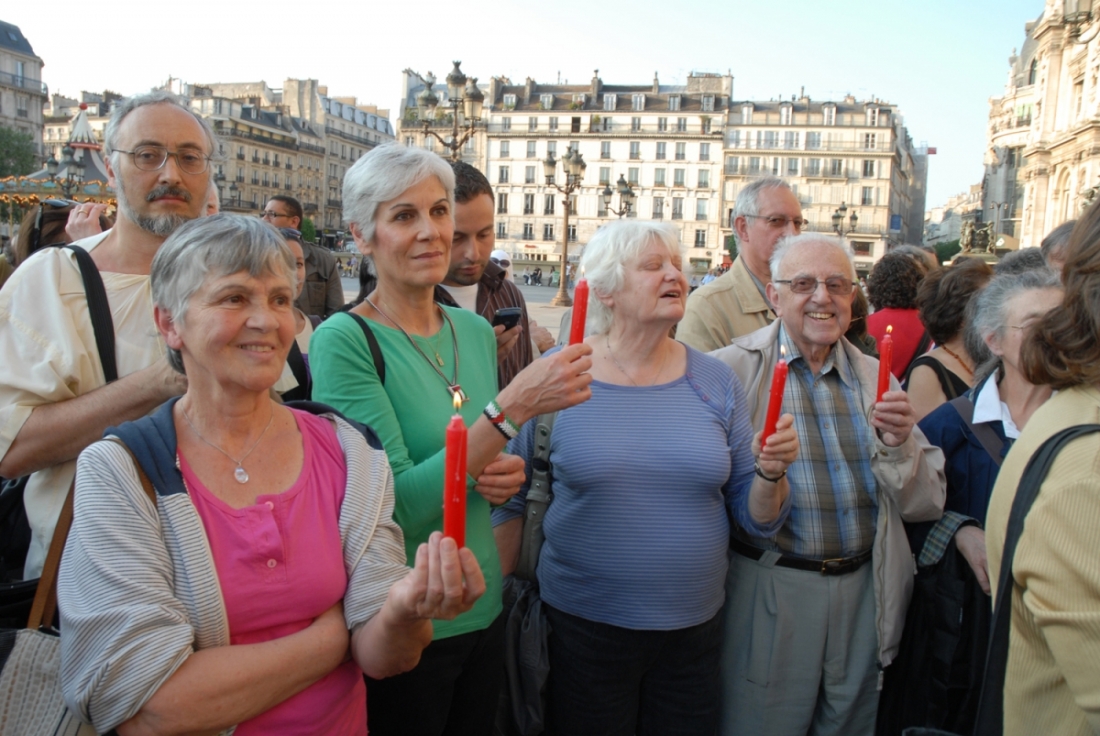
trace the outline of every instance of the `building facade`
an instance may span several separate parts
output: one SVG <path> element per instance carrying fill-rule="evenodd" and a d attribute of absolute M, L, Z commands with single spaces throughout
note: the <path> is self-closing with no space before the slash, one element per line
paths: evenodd
<path fill-rule="evenodd" d="M 0 21 L 0 125 L 29 134 L 34 142 L 34 150 L 38 163 L 43 162 L 43 110 L 48 98 L 48 88 L 42 81 L 43 60 L 35 54 L 29 42 L 17 26 Z"/>
<path fill-rule="evenodd" d="M 499 76 L 482 87 L 486 102 L 480 128 L 461 150 L 461 157 L 484 172 L 496 192 L 497 245 L 521 262 L 549 262 L 544 270 L 560 261 L 564 225 L 562 193 L 546 182 L 543 164 L 549 155 L 559 162 L 570 150 L 580 153 L 587 165 L 581 186 L 570 197 L 569 241 L 571 262 L 578 259 L 584 244 L 603 225 L 618 217 L 624 206 L 616 190 L 620 177 L 636 195 L 631 211 L 622 215 L 671 222 L 685 246 L 685 267 L 702 272 L 723 262 L 724 247 L 721 238 L 721 208 L 722 124 L 732 91 L 731 75 L 691 74 L 684 85 L 662 85 L 657 77 L 646 85 L 608 85 L 596 73 L 587 85 L 543 84 L 529 78 L 521 85 Z M 447 153 L 431 136 L 424 135 L 413 106 L 424 80 L 407 70 L 400 137 L 405 143 Z M 452 128 L 451 119 L 443 117 L 434 122 L 441 131 Z M 609 208 L 605 206 L 602 192 L 609 186 L 614 192 Z M 558 163 L 555 181 L 563 184 L 564 172 Z"/>
<path fill-rule="evenodd" d="M 1037 247 L 1045 235 L 1064 221 L 1078 217 L 1083 206 L 1093 199 L 1100 181 L 1100 3 L 1094 0 L 1046 0 L 1043 13 L 1034 21 L 1025 24 L 1025 40 L 1018 53 L 1013 52 L 1004 95 L 991 99 L 982 201 L 985 222 L 994 222 L 1007 247 Z"/>
<path fill-rule="evenodd" d="M 298 199 L 316 227 L 321 242 L 335 248 L 345 239 L 342 222 L 342 184 L 345 171 L 358 157 L 375 146 L 395 140 L 388 110 L 358 103 L 354 97 L 329 97 L 326 87 L 311 79 L 286 79 L 282 88 L 271 88 L 265 81 L 178 86 L 177 92 L 191 98 L 194 108 L 213 122 L 227 160 L 219 174 L 225 178 L 220 196 L 242 211 L 260 210 L 271 195 L 285 193 Z"/>
<path fill-rule="evenodd" d="M 775 174 L 788 181 L 801 202 L 809 231 L 834 232 L 833 215 L 843 208 L 841 230 L 851 243 L 859 271 L 867 271 L 892 245 L 922 242 L 928 147 L 915 147 L 895 106 L 880 100 L 858 101 L 850 96 L 838 101 L 813 102 L 805 95 L 782 101 L 736 101 L 731 104 L 725 124 L 725 140 L 722 200 L 724 204 L 723 235 L 732 235 L 732 211 L 739 191 L 756 177 Z M 858 218 L 853 229 L 851 218 L 853 213 Z"/>

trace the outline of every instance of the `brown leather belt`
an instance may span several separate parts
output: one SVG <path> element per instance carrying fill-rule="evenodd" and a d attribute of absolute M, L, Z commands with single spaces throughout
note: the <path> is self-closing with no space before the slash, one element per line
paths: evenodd
<path fill-rule="evenodd" d="M 800 558 L 783 555 L 775 562 L 776 566 L 819 573 L 823 575 L 841 575 L 856 571 L 872 557 L 872 549 L 852 558 L 838 558 L 819 560 Z M 753 546 L 735 538 L 731 538 L 730 546 L 735 552 L 752 560 L 760 560 L 766 551 Z"/>

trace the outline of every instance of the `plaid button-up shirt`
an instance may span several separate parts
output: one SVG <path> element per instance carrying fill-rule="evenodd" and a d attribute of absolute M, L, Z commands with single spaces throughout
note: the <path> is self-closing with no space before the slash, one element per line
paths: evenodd
<path fill-rule="evenodd" d="M 784 329 L 780 329 L 780 342 L 785 348 L 790 371 L 784 395 L 784 412 L 793 414 L 800 443 L 799 455 L 788 471 L 792 502 L 789 518 L 774 538 L 766 540 L 752 539 L 754 545 L 800 558 L 825 559 L 855 556 L 870 549 L 874 540 L 877 508 L 876 484 L 871 465 L 874 442 L 873 428 L 861 411 L 858 380 L 843 351 L 833 349 L 818 374 L 814 375 L 809 365 Z"/>

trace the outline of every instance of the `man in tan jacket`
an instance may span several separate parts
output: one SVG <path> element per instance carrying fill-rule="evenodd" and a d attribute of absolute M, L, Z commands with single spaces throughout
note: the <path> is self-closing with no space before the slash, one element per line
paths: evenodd
<path fill-rule="evenodd" d="M 842 337 L 849 325 L 856 282 L 851 253 L 840 240 L 826 235 L 808 234 L 782 241 L 776 246 L 767 291 L 779 320 L 712 354 L 732 367 L 745 388 L 755 431 L 763 427 L 773 373 L 782 348 L 789 367 L 782 409 L 793 415 L 801 446 L 799 457 L 789 468 L 790 502 L 780 513 L 787 517 L 774 537 L 758 538 L 739 528 L 733 528 L 725 610 L 726 637 L 722 660 L 722 734 L 869 736 L 875 731 L 879 673 L 896 654 L 916 570 L 902 522 L 939 519 L 945 498 L 944 457 L 914 425 L 914 412 L 896 380 L 876 403 L 878 361 L 862 354 Z"/>
<path fill-rule="evenodd" d="M 775 317 L 763 290 L 770 279 L 769 262 L 776 242 L 784 236 L 798 234 L 804 223 L 799 201 L 785 182 L 780 178 L 770 176 L 754 180 L 738 193 L 733 213 L 739 254 L 726 274 L 695 290 L 689 297 L 684 317 L 677 327 L 677 339 L 705 353 L 727 346 L 736 337 L 748 334 L 771 323 Z"/>

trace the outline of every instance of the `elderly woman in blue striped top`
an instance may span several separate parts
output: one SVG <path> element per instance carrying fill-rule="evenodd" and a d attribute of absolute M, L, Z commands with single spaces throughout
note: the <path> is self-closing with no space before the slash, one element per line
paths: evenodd
<path fill-rule="evenodd" d="M 162 245 L 152 263 L 151 284 L 156 323 L 169 349 L 169 362 L 187 377 L 187 392 L 147 417 L 107 431 L 110 438 L 87 447 L 78 460 L 74 519 L 59 578 L 63 694 L 71 709 L 102 732 L 117 728 L 120 735 L 235 731 L 239 734 L 367 734 L 363 672 L 380 678 L 413 668 L 431 638 L 432 618 L 451 618 L 469 609 L 485 587 L 474 556 L 437 535 L 419 549 L 412 572 L 406 567 L 402 533 L 393 521 L 393 479 L 386 457 L 373 433 L 316 404 L 289 409 L 270 395 L 295 337 L 295 262 L 281 234 L 259 219 L 217 214 L 183 225 Z"/>
<path fill-rule="evenodd" d="M 763 449 L 752 431 L 743 388 L 728 366 L 668 337 L 682 317 L 689 286 L 681 270 L 680 244 L 674 228 L 664 224 L 622 219 L 601 229 L 586 246 L 581 266 L 590 287 L 587 343 L 593 348 L 592 398 L 584 404 L 559 412 L 552 434 L 549 460 L 553 468 L 553 499 L 544 522 L 545 537 L 537 572 L 550 626 L 549 728 L 572 736 L 646 733 L 713 734 L 717 728 L 721 617 L 731 520 L 768 535 L 788 498 L 785 470 L 799 452 L 792 417 L 785 415 Z M 493 517 L 504 560 L 515 559 L 527 486 Z M 535 422 L 529 422 L 510 449 L 531 461 Z"/>

